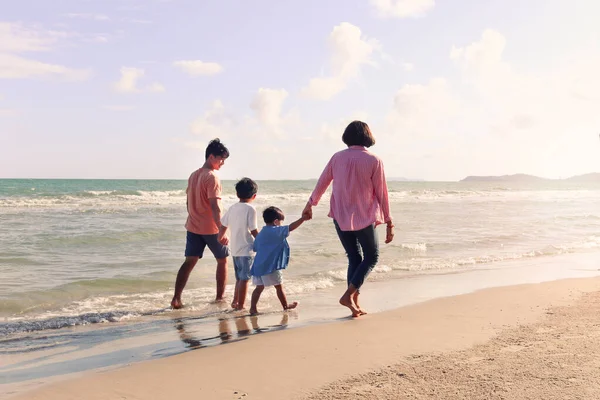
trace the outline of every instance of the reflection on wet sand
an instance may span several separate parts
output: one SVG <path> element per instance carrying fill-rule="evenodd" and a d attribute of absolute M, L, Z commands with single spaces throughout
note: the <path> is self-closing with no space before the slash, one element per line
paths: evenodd
<path fill-rule="evenodd" d="M 249 335 L 280 330 L 287 328 L 289 319 L 289 313 L 285 312 L 281 315 L 279 323 L 268 325 L 269 320 L 273 319 L 274 315 L 261 315 L 251 316 L 247 315 L 219 318 L 217 326 L 218 334 L 207 337 L 202 337 L 196 332 L 195 321 L 188 319 L 178 319 L 174 320 L 174 325 L 179 335 L 180 339 L 188 349 L 196 349 L 221 344 L 229 343 L 247 339 Z M 259 322 L 262 318 L 265 320 L 265 325 L 261 326 Z M 236 327 L 232 331 L 232 325 Z"/>

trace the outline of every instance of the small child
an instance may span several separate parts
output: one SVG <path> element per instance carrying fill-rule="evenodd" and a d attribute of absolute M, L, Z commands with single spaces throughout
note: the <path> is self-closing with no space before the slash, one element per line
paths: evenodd
<path fill-rule="evenodd" d="M 250 204 L 256 197 L 258 186 L 251 178 L 242 178 L 235 186 L 236 192 L 240 201 L 230 207 L 221 220 L 222 227 L 219 232 L 218 241 L 225 245 L 228 241 L 225 235 L 229 228 L 231 232 L 230 248 L 233 260 L 236 280 L 233 300 L 231 306 L 234 310 L 239 310 L 243 309 L 247 293 L 248 285 L 250 278 L 250 271 L 253 259 L 253 247 L 254 239 L 258 234 L 256 209 Z"/>
<path fill-rule="evenodd" d="M 290 249 L 286 238 L 294 230 L 299 227 L 302 223 L 310 218 L 304 215 L 299 219 L 295 221 L 288 226 L 281 225 L 285 218 L 283 213 L 279 208 L 271 206 L 264 210 L 263 217 L 266 226 L 262 228 L 254 243 L 254 248 L 256 254 L 251 271 L 253 282 L 256 286 L 252 294 L 251 303 L 250 314 L 254 315 L 258 314 L 257 305 L 262 292 L 266 286 L 275 286 L 278 297 L 284 310 L 293 309 L 299 304 L 295 302 L 288 304 L 282 285 L 282 270 L 286 268 L 289 262 L 290 254 Z"/>

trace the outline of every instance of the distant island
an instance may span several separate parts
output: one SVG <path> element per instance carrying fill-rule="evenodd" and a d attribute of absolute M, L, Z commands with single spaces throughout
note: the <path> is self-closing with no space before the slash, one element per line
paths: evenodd
<path fill-rule="evenodd" d="M 519 174 L 496 176 L 468 176 L 459 182 L 533 182 L 556 181 L 583 182 L 600 182 L 600 173 L 587 173 L 589 174 L 579 175 L 563 179 L 550 179 L 524 174 Z"/>
<path fill-rule="evenodd" d="M 388 181 L 392 181 L 411 182 L 422 182 L 425 180 L 423 179 L 419 179 L 400 177 L 391 177 L 386 179 Z"/>

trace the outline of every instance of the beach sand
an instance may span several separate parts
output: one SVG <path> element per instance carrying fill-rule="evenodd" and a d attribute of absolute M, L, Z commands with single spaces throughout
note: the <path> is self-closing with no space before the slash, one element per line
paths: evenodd
<path fill-rule="evenodd" d="M 72 379 L 63 380 L 11 397 L 30 400 L 105 399 L 383 399 L 592 399 L 600 396 L 600 278 L 586 278 L 488 289 L 468 294 L 434 300 L 356 319 L 344 319 L 339 322 L 256 335 L 239 342 L 199 350 L 157 360 L 143 362 L 105 371 L 87 373 Z"/>

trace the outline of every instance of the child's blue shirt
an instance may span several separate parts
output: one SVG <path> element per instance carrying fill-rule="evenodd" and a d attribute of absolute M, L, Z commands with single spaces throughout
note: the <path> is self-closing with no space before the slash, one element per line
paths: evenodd
<path fill-rule="evenodd" d="M 251 269 L 251 275 L 259 277 L 269 274 L 277 270 L 281 270 L 286 268 L 289 262 L 290 254 L 290 248 L 286 238 L 290 235 L 289 226 L 267 226 L 263 227 L 255 239 L 253 247 L 256 253 L 254 259 L 253 265 Z"/>

